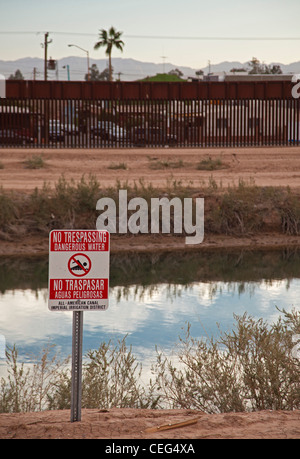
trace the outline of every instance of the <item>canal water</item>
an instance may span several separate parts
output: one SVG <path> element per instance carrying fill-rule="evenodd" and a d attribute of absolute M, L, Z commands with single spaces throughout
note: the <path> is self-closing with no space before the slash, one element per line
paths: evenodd
<path fill-rule="evenodd" d="M 234 314 L 242 315 L 246 312 L 255 318 L 262 318 L 271 323 L 280 315 L 279 309 L 289 310 L 300 307 L 300 250 L 288 249 L 273 251 L 198 251 L 186 253 L 127 254 L 111 256 L 110 289 L 110 303 L 107 311 L 84 312 L 83 353 L 98 348 L 102 341 L 115 343 L 126 336 L 126 343 L 132 346 L 132 351 L 136 358 L 146 366 L 155 360 L 155 347 L 170 355 L 180 336 L 184 336 L 188 323 L 193 337 L 217 337 L 219 333 L 232 330 L 234 323 Z M 17 346 L 21 360 L 29 362 L 49 344 L 54 344 L 61 357 L 71 356 L 72 328 L 72 312 L 49 312 L 47 304 L 48 259 L 1 258 L 0 264 L 0 377 L 5 365 L 4 345 Z"/>

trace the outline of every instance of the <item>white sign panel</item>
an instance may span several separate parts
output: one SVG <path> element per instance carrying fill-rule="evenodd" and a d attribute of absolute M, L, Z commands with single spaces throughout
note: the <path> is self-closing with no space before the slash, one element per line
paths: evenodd
<path fill-rule="evenodd" d="M 54 230 L 50 232 L 49 243 L 49 271 L 48 306 L 51 311 L 71 311 L 106 310 L 108 306 L 109 278 L 109 259 L 110 243 L 108 231 L 102 230 Z"/>

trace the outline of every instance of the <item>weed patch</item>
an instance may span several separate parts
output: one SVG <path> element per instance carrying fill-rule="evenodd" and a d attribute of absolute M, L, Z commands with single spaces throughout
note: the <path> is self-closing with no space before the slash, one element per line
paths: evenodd
<path fill-rule="evenodd" d="M 127 166 L 126 163 L 122 162 L 123 163 L 111 163 L 108 167 L 108 169 L 117 170 L 127 170 Z"/>
<path fill-rule="evenodd" d="M 46 163 L 42 155 L 33 155 L 32 157 L 25 160 L 24 163 L 25 168 L 30 169 L 40 169 L 46 167 Z"/>
<path fill-rule="evenodd" d="M 12 228 L 22 227 L 23 233 L 48 232 L 53 228 L 70 229 L 95 227 L 99 213 L 96 209 L 96 203 L 100 198 L 105 197 L 113 199 L 116 205 L 117 215 L 119 210 L 119 190 L 127 190 L 128 201 L 135 197 L 143 198 L 150 208 L 151 198 L 166 198 L 170 200 L 174 197 L 181 199 L 199 196 L 205 198 L 205 206 L 204 213 L 205 233 L 241 236 L 263 232 L 267 229 L 289 235 L 300 235 L 300 201 L 297 192 L 292 192 L 288 189 L 256 186 L 253 182 L 247 183 L 241 180 L 237 185 L 232 185 L 227 188 L 219 187 L 212 175 L 209 179 L 208 187 L 203 186 L 197 190 L 181 181 L 169 178 L 163 187 L 157 188 L 141 179 L 133 184 L 117 180 L 115 185 L 103 189 L 95 176 L 89 174 L 88 178 L 83 175 L 79 181 L 67 180 L 63 175 L 52 189 L 46 182 L 42 188 L 37 188 L 29 194 L 10 192 L 0 189 L 0 229 L 2 236 L 6 233 L 10 234 Z"/>
<path fill-rule="evenodd" d="M 153 170 L 175 169 L 176 169 L 184 167 L 184 164 L 182 160 L 175 161 L 169 160 L 159 160 L 153 159 L 149 164 L 149 168 Z"/>
<path fill-rule="evenodd" d="M 215 171 L 213 170 L 223 169 L 227 167 L 220 158 L 214 159 L 210 158 L 212 157 L 207 157 L 209 158 L 204 159 L 197 165 L 196 169 L 198 170 Z"/>

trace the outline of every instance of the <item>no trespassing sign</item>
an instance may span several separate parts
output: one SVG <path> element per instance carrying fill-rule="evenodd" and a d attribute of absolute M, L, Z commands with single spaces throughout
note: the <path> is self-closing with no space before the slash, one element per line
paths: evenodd
<path fill-rule="evenodd" d="M 109 273 L 110 241 L 108 232 L 104 230 L 54 230 L 50 232 L 49 241 L 49 271 L 48 306 L 51 311 L 73 311 L 104 310 L 108 309 Z"/>

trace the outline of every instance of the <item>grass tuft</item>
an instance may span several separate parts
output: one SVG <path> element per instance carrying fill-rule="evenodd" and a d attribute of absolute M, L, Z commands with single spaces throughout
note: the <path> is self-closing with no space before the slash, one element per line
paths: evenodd
<path fill-rule="evenodd" d="M 42 156 L 43 155 L 32 155 L 32 157 L 25 160 L 24 162 L 25 168 L 30 169 L 40 169 L 46 167 L 46 163 Z"/>
<path fill-rule="evenodd" d="M 209 156 L 208 158 L 204 159 L 197 165 L 196 169 L 199 170 L 204 170 L 211 171 L 216 170 L 223 169 L 227 167 L 220 158 L 214 159 L 213 159 Z"/>
<path fill-rule="evenodd" d="M 115 163 L 117 164 L 111 163 L 108 167 L 108 169 L 117 170 L 127 170 L 127 166 L 126 163 L 122 162 L 124 163 Z"/>

